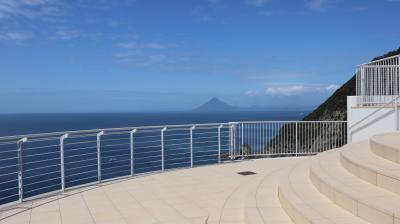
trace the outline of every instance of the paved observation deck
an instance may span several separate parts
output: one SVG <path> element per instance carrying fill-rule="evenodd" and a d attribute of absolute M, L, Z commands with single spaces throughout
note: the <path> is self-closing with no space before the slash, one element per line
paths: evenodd
<path fill-rule="evenodd" d="M 69 189 L 62 193 L 1 208 L 1 223 L 58 224 L 109 223 L 186 223 L 213 224 L 217 223 L 232 224 L 236 223 L 259 224 L 271 223 L 286 224 L 292 223 L 301 224 L 400 224 L 400 164 L 399 160 L 400 144 L 400 132 L 373 136 L 369 141 L 361 141 L 323 152 L 315 156 L 307 157 L 289 157 L 248 160 L 234 160 L 217 165 L 202 166 L 191 169 L 180 169 L 117 180 L 75 189 Z"/>
<path fill-rule="evenodd" d="M 307 159 L 306 157 L 284 158 L 249 160 L 199 167 L 191 169 L 182 169 L 160 173 L 150 174 L 116 181 L 112 181 L 89 187 L 66 191 L 62 194 L 29 201 L 10 207 L 1 209 L 1 223 L 57 224 L 104 223 L 208 223 L 243 223 L 250 219 L 261 219 L 265 223 L 293 223 L 281 207 L 278 197 L 278 180 L 296 164 Z M 255 175 L 241 175 L 237 173 L 250 170 Z"/>

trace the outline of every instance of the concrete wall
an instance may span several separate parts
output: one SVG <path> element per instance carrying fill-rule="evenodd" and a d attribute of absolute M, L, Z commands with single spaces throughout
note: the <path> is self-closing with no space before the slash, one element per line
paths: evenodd
<path fill-rule="evenodd" d="M 388 106 L 382 109 L 378 112 L 367 119 L 354 126 L 353 125 L 378 109 L 380 107 L 358 107 L 356 101 L 357 103 L 357 96 L 349 96 L 347 99 L 347 105 L 348 127 L 349 127 L 348 134 L 349 137 L 348 142 L 355 142 L 368 139 L 374 135 L 387 132 L 396 131 L 396 127 L 399 127 L 400 125 L 396 126 L 395 122 L 397 117 L 399 116 L 399 113 L 395 114 L 395 106 Z M 400 122 L 398 118 L 396 122 Z"/>

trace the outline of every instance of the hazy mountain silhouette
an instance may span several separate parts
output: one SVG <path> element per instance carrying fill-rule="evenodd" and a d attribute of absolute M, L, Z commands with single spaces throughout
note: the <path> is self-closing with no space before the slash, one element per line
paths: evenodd
<path fill-rule="evenodd" d="M 215 97 L 214 97 L 208 101 L 200 106 L 194 109 L 193 111 L 196 112 L 222 112 L 237 111 L 241 109 L 239 107 L 235 107 L 230 105 Z"/>
<path fill-rule="evenodd" d="M 310 106 L 272 106 L 256 105 L 249 107 L 242 107 L 234 106 L 230 105 L 223 101 L 215 97 L 214 97 L 208 101 L 200 106 L 194 109 L 193 112 L 221 112 L 242 111 L 310 111 L 314 109 L 316 107 Z"/>

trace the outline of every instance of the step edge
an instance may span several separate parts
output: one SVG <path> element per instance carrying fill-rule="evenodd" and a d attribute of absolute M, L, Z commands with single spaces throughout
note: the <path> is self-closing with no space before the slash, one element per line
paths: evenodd
<path fill-rule="evenodd" d="M 345 192 L 341 189 L 338 189 L 332 186 L 333 184 L 328 184 L 326 180 L 318 175 L 315 171 L 315 167 L 312 166 L 310 169 L 310 176 L 311 180 L 314 185 L 320 192 L 331 200 L 331 201 L 350 212 L 354 215 L 368 222 L 369 222 L 378 224 L 382 222 L 375 222 L 366 216 L 360 216 L 360 207 L 363 206 L 369 207 L 372 210 L 381 213 L 385 216 L 385 219 L 390 219 L 394 221 L 390 223 L 394 223 L 396 217 L 395 212 L 393 211 L 387 211 L 386 209 L 377 207 L 378 206 L 373 206 L 361 199 L 356 196 L 352 195 L 347 192 Z M 329 188 L 324 190 L 323 190 L 322 186 Z M 350 206 L 346 203 L 345 201 L 350 202 Z M 332 192 L 329 194 L 326 192 L 328 191 Z M 344 198 L 338 199 L 339 196 Z M 316 183 L 318 181 L 321 183 Z"/>
<path fill-rule="evenodd" d="M 370 150 L 375 154 L 380 157 L 393 162 L 400 164 L 400 149 L 384 143 L 381 142 L 383 141 L 378 140 L 374 137 L 371 137 L 369 141 L 370 146 Z M 386 155 L 390 153 L 392 155 Z M 393 155 L 394 153 L 394 157 Z"/>
<path fill-rule="evenodd" d="M 385 171 L 381 169 L 375 169 L 372 167 L 362 164 L 358 161 L 351 158 L 345 153 L 341 152 L 340 155 L 340 160 L 341 164 L 348 172 L 361 179 L 371 184 L 389 191 L 400 195 L 400 177 L 391 171 Z M 373 176 L 373 178 L 370 177 Z"/>

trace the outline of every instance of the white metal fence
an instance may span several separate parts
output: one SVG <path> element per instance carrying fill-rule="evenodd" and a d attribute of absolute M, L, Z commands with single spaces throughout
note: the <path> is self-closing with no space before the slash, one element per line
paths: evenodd
<path fill-rule="evenodd" d="M 347 122 L 337 121 L 258 121 L 254 122 L 239 122 L 234 124 L 233 133 L 235 142 L 233 144 L 232 150 L 234 158 L 258 157 L 279 156 L 287 156 L 310 155 L 319 153 L 331 149 L 340 147 L 347 143 Z"/>
<path fill-rule="evenodd" d="M 171 125 L 88 130 L 35 134 L 18 136 L 0 137 L 0 204 L 22 201 L 27 198 L 33 198 L 51 192 L 65 191 L 66 189 L 145 173 L 162 171 L 170 169 L 222 163 L 228 160 L 251 157 L 308 155 L 339 147 L 346 143 L 346 122 L 302 122 L 294 121 L 268 122 L 237 122 L 210 124 Z"/>
<path fill-rule="evenodd" d="M 356 75 L 356 93 L 358 97 L 358 102 L 356 103 L 360 106 L 374 106 L 384 104 L 391 101 L 399 95 L 400 87 L 400 55 L 398 55 L 375 61 L 368 63 L 362 64 L 357 66 Z"/>

